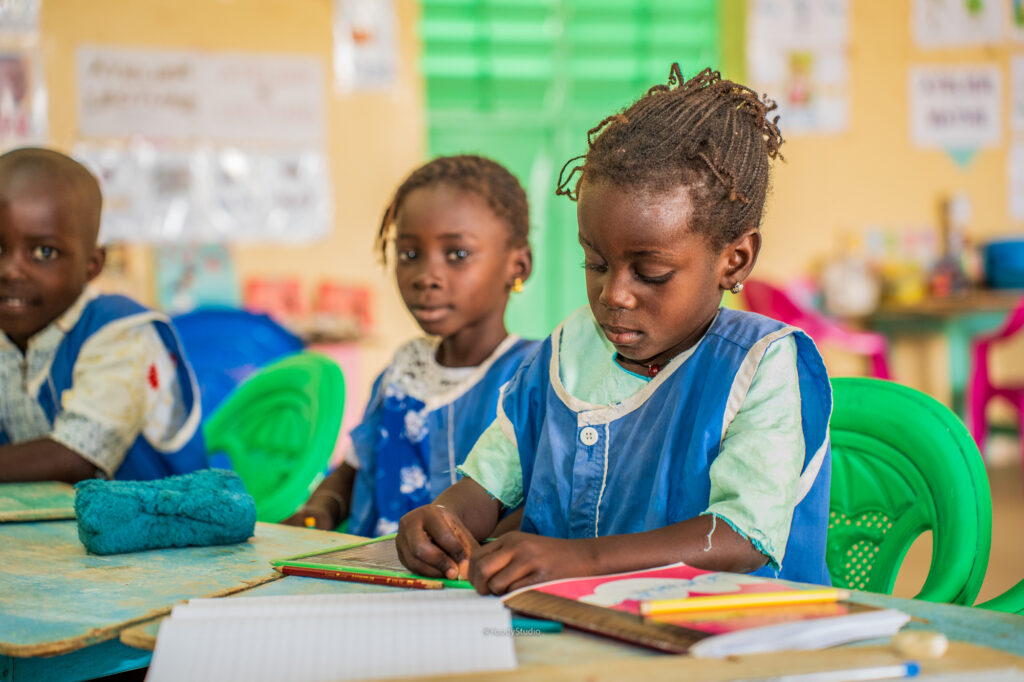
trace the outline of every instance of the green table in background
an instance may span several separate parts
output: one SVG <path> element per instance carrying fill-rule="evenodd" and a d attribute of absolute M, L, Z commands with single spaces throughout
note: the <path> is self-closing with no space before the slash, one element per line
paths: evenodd
<path fill-rule="evenodd" d="M 965 415 L 965 395 L 971 365 L 970 346 L 973 336 L 993 331 L 1001 325 L 1006 315 L 1024 295 L 1024 291 L 1016 290 L 979 289 L 946 298 L 930 298 L 913 305 L 883 304 L 867 321 L 868 326 L 894 340 L 901 337 L 942 334 L 948 346 L 948 362 L 951 391 L 951 408 L 963 419 Z"/>

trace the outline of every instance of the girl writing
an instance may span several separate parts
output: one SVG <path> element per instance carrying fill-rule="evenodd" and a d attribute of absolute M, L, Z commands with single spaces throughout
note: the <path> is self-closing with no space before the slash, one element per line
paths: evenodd
<path fill-rule="evenodd" d="M 493 421 L 499 388 L 509 379 L 524 356 L 537 345 L 506 332 L 504 315 L 510 292 L 520 290 L 531 271 L 532 257 L 528 241 L 528 207 L 525 192 L 515 177 L 499 163 L 480 157 L 464 155 L 438 158 L 415 170 L 397 189 L 383 217 L 378 237 L 379 250 L 386 263 L 390 233 L 394 229 L 395 275 L 404 304 L 428 337 L 414 339 L 399 348 L 389 366 L 376 379 L 362 422 L 351 432 L 352 444 L 343 461 L 286 523 L 332 530 L 347 517 L 349 533 L 370 536 L 394 533 L 402 514 L 428 502 L 457 479 L 456 467 L 462 463 L 479 434 Z"/>
<path fill-rule="evenodd" d="M 555 578 L 620 572 L 680 562 L 714 570 L 754 572 L 809 582 L 829 583 L 824 561 L 830 470 L 827 431 L 832 398 L 824 365 L 811 340 L 799 330 L 761 316 L 719 307 L 724 290 L 738 291 L 753 268 L 761 246 L 760 225 L 771 165 L 782 141 L 776 120 L 767 119 L 775 104 L 709 70 L 685 82 L 674 64 L 667 85 L 655 86 L 622 113 L 611 115 L 589 132 L 587 154 L 565 165 L 557 192 L 576 199 L 589 305 L 571 314 L 521 367 L 502 392 L 495 422 L 483 434 L 460 470 L 467 476 L 432 503 L 402 518 L 397 539 L 400 556 L 408 568 L 424 575 L 467 576 L 480 593 L 497 593 Z M 521 529 L 480 547 L 503 510 L 525 503 Z"/>

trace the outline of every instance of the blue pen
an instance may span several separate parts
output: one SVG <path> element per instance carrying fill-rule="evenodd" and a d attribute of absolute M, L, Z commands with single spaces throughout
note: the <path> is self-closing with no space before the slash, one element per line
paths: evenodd
<path fill-rule="evenodd" d="M 915 677 L 920 673 L 920 665 L 914 661 L 898 664 L 801 674 L 788 675 L 772 678 L 772 682 L 837 682 L 910 678 Z"/>

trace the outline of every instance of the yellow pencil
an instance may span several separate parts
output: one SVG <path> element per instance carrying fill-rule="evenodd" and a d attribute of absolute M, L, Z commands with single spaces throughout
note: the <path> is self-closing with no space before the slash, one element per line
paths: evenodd
<path fill-rule="evenodd" d="M 784 591 L 728 594 L 660 600 L 643 600 L 640 605 L 641 614 L 645 616 L 674 613 L 754 607 L 834 602 L 846 599 L 849 595 L 849 591 L 832 588 L 820 588 L 816 589 L 797 589 Z"/>

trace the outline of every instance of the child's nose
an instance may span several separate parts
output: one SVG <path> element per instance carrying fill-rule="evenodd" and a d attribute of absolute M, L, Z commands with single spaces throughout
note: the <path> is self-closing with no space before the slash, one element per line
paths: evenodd
<path fill-rule="evenodd" d="M 431 259 L 423 259 L 420 263 L 414 275 L 413 283 L 415 287 L 419 289 L 440 288 L 443 281 L 443 265 Z"/>
<path fill-rule="evenodd" d="M 635 298 L 630 289 L 631 276 L 629 272 L 621 272 L 609 271 L 605 276 L 599 301 L 610 309 L 628 309 L 635 306 Z"/>
<path fill-rule="evenodd" d="M 0 252 L 0 280 L 7 282 L 20 280 L 25 278 L 24 264 L 15 252 Z"/>

